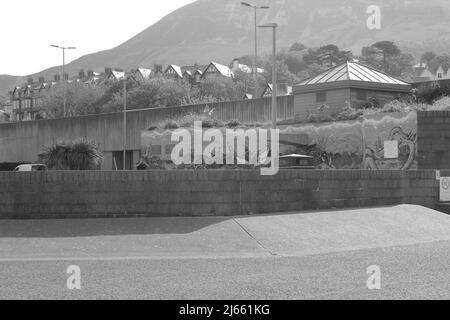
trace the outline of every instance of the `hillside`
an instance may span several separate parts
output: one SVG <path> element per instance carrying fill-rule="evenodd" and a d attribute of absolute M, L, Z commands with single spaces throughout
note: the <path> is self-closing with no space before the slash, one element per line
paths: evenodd
<path fill-rule="evenodd" d="M 280 48 L 286 47 L 296 41 L 312 46 L 334 43 L 344 48 L 353 50 L 357 55 L 362 47 L 380 40 L 392 40 L 400 44 L 402 48 L 418 56 L 426 50 L 434 50 L 438 52 L 450 52 L 450 1 L 446 0 L 314 0 L 283 0 L 269 1 L 262 0 L 258 3 L 271 5 L 272 9 L 259 12 L 259 23 L 270 22 L 279 22 L 278 41 Z M 105 66 L 116 67 L 128 70 L 140 66 L 150 67 L 155 63 L 165 64 L 170 63 L 181 64 L 206 63 L 212 60 L 228 64 L 232 58 L 253 52 L 253 11 L 240 5 L 240 0 L 199 0 L 177 10 L 126 42 L 115 48 L 81 57 L 68 65 L 69 73 L 76 74 L 80 68 L 102 71 Z M 382 9 L 382 29 L 377 31 L 369 31 L 366 26 L 368 16 L 366 12 L 368 5 L 378 4 Z M 260 30 L 260 51 L 267 52 L 271 49 L 271 36 L 269 30 Z M 33 76 L 44 76 L 49 79 L 60 69 L 52 68 Z M 0 94 L 5 91 L 5 85 L 11 86 L 11 81 L 0 75 Z"/>

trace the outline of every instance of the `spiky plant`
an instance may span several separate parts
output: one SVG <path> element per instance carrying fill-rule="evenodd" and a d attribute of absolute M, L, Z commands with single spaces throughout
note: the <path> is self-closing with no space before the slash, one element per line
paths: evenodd
<path fill-rule="evenodd" d="M 97 144 L 93 141 L 82 138 L 71 141 L 58 142 L 53 145 L 45 147 L 45 148 L 39 155 L 40 162 L 45 163 L 50 170 L 94 170 L 99 169 L 103 158 L 103 156 L 99 150 Z"/>

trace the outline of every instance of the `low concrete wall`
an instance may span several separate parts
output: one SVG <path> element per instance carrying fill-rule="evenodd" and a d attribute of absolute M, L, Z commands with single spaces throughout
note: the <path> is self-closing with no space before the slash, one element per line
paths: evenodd
<path fill-rule="evenodd" d="M 434 208 L 438 200 L 439 184 L 436 180 L 434 171 L 314 171 L 282 170 L 278 175 L 271 177 L 263 177 L 258 170 L 226 171 L 142 171 L 114 172 L 106 171 L 84 172 L 0 172 L 0 218 L 58 218 L 83 217 L 170 216 L 235 215 L 320 209 L 392 205 L 405 203 L 421 205 Z"/>

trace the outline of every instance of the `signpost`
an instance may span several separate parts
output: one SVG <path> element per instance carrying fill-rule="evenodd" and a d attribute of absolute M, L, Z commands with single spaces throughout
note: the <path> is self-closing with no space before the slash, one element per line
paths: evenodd
<path fill-rule="evenodd" d="M 440 180 L 440 201 L 443 202 L 450 202 L 450 177 L 441 177 Z"/>

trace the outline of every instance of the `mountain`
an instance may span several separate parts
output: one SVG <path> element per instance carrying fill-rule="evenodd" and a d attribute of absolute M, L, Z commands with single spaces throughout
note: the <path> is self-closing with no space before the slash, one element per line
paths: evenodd
<path fill-rule="evenodd" d="M 446 0 L 273 0 L 258 0 L 258 4 L 271 6 L 270 10 L 259 11 L 258 24 L 268 22 L 276 22 L 280 25 L 277 32 L 279 48 L 285 48 L 294 42 L 300 42 L 310 46 L 317 46 L 333 43 L 359 54 L 362 47 L 380 40 L 393 40 L 405 50 L 418 56 L 425 51 L 450 52 L 450 1 Z M 233 58 L 253 52 L 254 31 L 253 10 L 240 5 L 240 0 L 199 0 L 177 10 L 126 42 L 112 49 L 84 56 L 74 61 L 66 67 L 73 76 L 81 69 L 102 71 L 105 67 L 115 67 L 127 70 L 140 66 L 151 67 L 154 63 L 167 64 L 205 64 L 212 60 L 228 64 Z M 367 9 L 371 5 L 377 5 L 381 7 L 382 30 L 368 30 L 366 23 L 368 18 Z M 260 52 L 271 52 L 271 30 L 259 30 Z M 50 79 L 61 70 L 55 67 L 33 75 L 34 79 L 40 76 Z M 12 81 L 0 76 L 0 94 L 5 91 L 4 83 L 10 86 Z"/>

